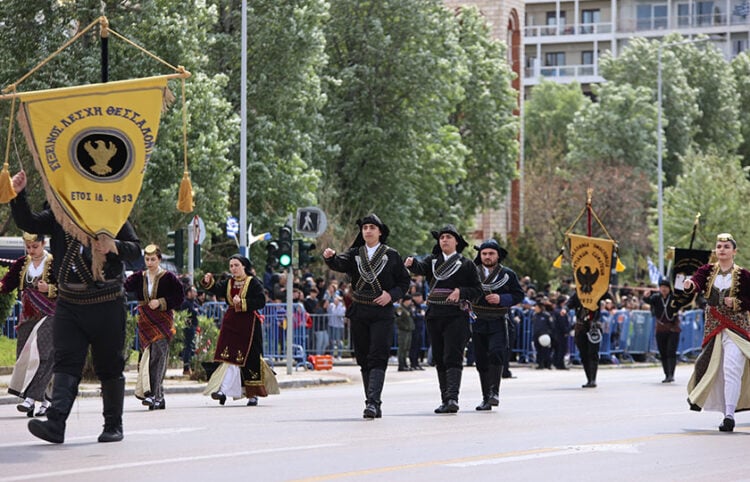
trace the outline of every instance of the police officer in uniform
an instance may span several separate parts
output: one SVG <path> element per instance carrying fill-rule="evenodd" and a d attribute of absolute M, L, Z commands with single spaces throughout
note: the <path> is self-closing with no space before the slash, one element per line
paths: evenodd
<path fill-rule="evenodd" d="M 427 300 L 426 322 L 431 340 L 433 357 L 437 370 L 442 402 L 434 412 L 440 414 L 455 413 L 459 410 L 458 399 L 462 374 L 464 351 L 470 335 L 469 321 L 470 313 L 470 302 L 476 299 L 482 294 L 480 281 L 476 267 L 471 260 L 464 257 L 460 253 L 469 245 L 451 224 L 431 233 L 437 242 L 431 254 L 420 260 L 410 257 L 405 260 L 405 265 L 414 274 L 425 276 L 430 288 Z"/>
<path fill-rule="evenodd" d="M 473 262 L 477 265 L 483 293 L 472 306 L 477 318 L 472 327 L 472 337 L 476 359 L 476 367 L 479 374 L 482 393 L 482 403 L 475 408 L 479 411 L 488 411 L 499 404 L 499 391 L 503 366 L 508 365 L 509 341 L 509 308 L 521 302 L 525 296 L 515 272 L 502 264 L 508 253 L 495 239 L 489 239 L 476 248 L 477 255 Z"/>
<path fill-rule="evenodd" d="M 373 213 L 357 221 L 360 232 L 349 249 L 340 254 L 328 247 L 322 254 L 329 269 L 349 274 L 351 281 L 353 303 L 347 311 L 347 317 L 351 320 L 352 338 L 356 360 L 361 369 L 366 399 L 363 417 L 368 419 L 381 418 L 381 396 L 393 335 L 395 312 L 393 304 L 402 298 L 409 288 L 410 277 L 398 252 L 385 244 L 389 233 L 388 227 Z"/>

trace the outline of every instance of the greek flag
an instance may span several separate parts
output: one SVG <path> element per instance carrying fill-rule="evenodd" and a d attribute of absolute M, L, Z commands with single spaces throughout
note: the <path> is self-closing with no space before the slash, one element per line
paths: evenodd
<path fill-rule="evenodd" d="M 661 275 L 657 266 L 653 262 L 649 256 L 647 262 L 649 274 L 650 283 L 654 285 L 658 285 Z"/>

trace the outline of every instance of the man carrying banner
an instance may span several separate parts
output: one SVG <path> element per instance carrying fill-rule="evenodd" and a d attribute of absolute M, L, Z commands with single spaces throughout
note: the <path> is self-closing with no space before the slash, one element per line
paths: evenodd
<path fill-rule="evenodd" d="M 581 387 L 585 388 L 595 388 L 599 359 L 599 348 L 602 335 L 602 331 L 600 322 L 602 306 L 605 299 L 615 299 L 608 291 L 614 248 L 614 241 L 600 238 L 568 234 L 571 256 L 576 287 L 576 291 L 567 302 L 568 309 L 575 310 L 576 318 L 574 329 L 574 338 L 588 382 Z"/>
<path fill-rule="evenodd" d="M 508 253 L 495 239 L 489 239 L 476 248 L 478 254 L 474 260 L 479 273 L 483 294 L 473 306 L 477 319 L 472 326 L 472 338 L 476 359 L 476 367 L 479 374 L 482 393 L 482 402 L 475 409 L 479 411 L 487 411 L 499 405 L 499 391 L 503 366 L 508 365 L 509 341 L 509 324 L 508 315 L 510 307 L 523 301 L 524 294 L 515 272 L 502 264 Z"/>
<path fill-rule="evenodd" d="M 458 399 L 461 382 L 464 353 L 470 334 L 469 322 L 471 306 L 469 303 L 482 295 L 481 285 L 476 267 L 470 260 L 462 256 L 461 251 L 469 245 L 451 224 L 431 233 L 437 242 L 431 254 L 420 261 L 412 257 L 406 258 L 404 265 L 414 274 L 424 275 L 430 286 L 427 302 L 426 322 L 431 340 L 433 359 L 436 365 L 442 401 L 440 406 L 434 410 L 437 414 L 455 413 L 459 410 Z"/>
<path fill-rule="evenodd" d="M 64 443 L 66 422 L 76 397 L 89 346 L 92 352 L 94 367 L 100 381 L 103 401 L 104 429 L 98 438 L 98 442 L 114 442 L 123 440 L 122 421 L 125 381 L 123 374 L 126 319 L 126 307 L 123 286 L 123 260 L 136 261 L 140 256 L 140 243 L 131 225 L 127 220 L 117 234 L 112 244 L 93 240 L 90 247 L 84 247 L 80 241 L 65 231 L 49 207 L 36 213 L 31 210 L 25 195 L 26 175 L 22 170 L 14 176 L 12 181 L 17 197 L 11 201 L 12 215 L 18 227 L 30 233 L 51 235 L 50 244 L 53 257 L 53 270 L 58 282 L 58 300 L 56 308 L 53 338 L 55 349 L 54 373 L 51 406 L 47 412 L 47 421 L 31 420 L 28 425 L 31 433 L 44 440 L 55 443 Z M 99 273 L 93 269 L 93 260 L 98 257 L 105 261 Z"/>
<path fill-rule="evenodd" d="M 750 271 L 733 264 L 738 245 L 730 233 L 722 233 L 717 236 L 715 247 L 716 262 L 703 265 L 683 284 L 687 294 L 702 293 L 708 302 L 705 311 L 704 336 L 701 353 L 696 361 L 694 371 L 688 383 L 688 402 L 692 410 L 720 411 L 724 413 L 724 418 L 718 429 L 723 432 L 732 432 L 735 426 L 734 413 L 738 411 L 750 409 L 750 377 L 747 368 L 750 357 L 750 321 L 747 316 L 750 309 Z"/>

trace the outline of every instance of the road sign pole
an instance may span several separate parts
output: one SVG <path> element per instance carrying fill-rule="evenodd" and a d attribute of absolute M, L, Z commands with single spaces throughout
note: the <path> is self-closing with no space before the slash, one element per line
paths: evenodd
<path fill-rule="evenodd" d="M 188 234 L 187 249 L 187 272 L 192 284 L 194 277 L 194 260 L 195 232 L 193 223 L 191 221 L 187 227 Z"/>
<path fill-rule="evenodd" d="M 290 265 L 287 271 L 286 296 L 286 315 L 287 323 L 286 338 L 287 360 L 286 359 L 287 374 L 291 376 L 294 361 L 293 358 L 293 343 L 294 339 L 293 335 L 294 327 L 294 316 L 292 302 L 293 280 L 293 275 L 292 266 Z"/>

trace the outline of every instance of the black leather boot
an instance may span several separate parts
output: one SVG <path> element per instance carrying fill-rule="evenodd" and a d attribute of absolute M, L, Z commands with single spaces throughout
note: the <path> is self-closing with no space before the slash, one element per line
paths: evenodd
<path fill-rule="evenodd" d="M 29 421 L 28 426 L 29 431 L 35 436 L 51 443 L 63 443 L 66 425 L 66 421 L 69 415 L 78 392 L 78 385 L 81 378 L 63 373 L 55 373 L 53 379 L 53 385 L 51 401 L 51 405 L 47 412 L 47 420 L 33 419 Z"/>
<path fill-rule="evenodd" d="M 490 364 L 488 373 L 488 377 L 490 384 L 490 394 L 488 400 L 491 406 L 499 406 L 499 390 L 501 382 L 503 369 L 503 365 L 498 365 Z"/>
<path fill-rule="evenodd" d="M 433 411 L 439 414 L 443 413 L 447 413 L 447 406 L 446 404 L 447 400 L 446 396 L 447 384 L 447 380 L 446 371 L 438 369 L 437 372 L 441 397 L 441 405 Z"/>
<path fill-rule="evenodd" d="M 382 417 L 381 407 L 381 395 L 384 383 L 385 374 L 385 370 L 381 369 L 372 369 L 369 373 L 368 381 L 366 407 L 363 413 L 363 418 L 373 419 Z"/>
<path fill-rule="evenodd" d="M 446 384 L 445 393 L 445 399 L 443 405 L 434 411 L 437 413 L 455 413 L 459 411 L 458 398 L 460 387 L 462 371 L 460 368 L 448 368 L 445 373 Z"/>
<path fill-rule="evenodd" d="M 490 389 L 489 370 L 483 372 L 479 372 L 481 390 L 482 392 L 482 401 L 479 405 L 475 407 L 475 410 L 480 411 L 488 411 L 492 409 L 492 406 L 489 401 L 489 397 L 491 393 Z"/>
<path fill-rule="evenodd" d="M 102 395 L 104 423 L 104 427 L 102 432 L 98 438 L 98 442 L 117 442 L 123 440 L 122 415 L 123 411 L 125 380 L 123 376 L 118 378 L 102 381 Z"/>

